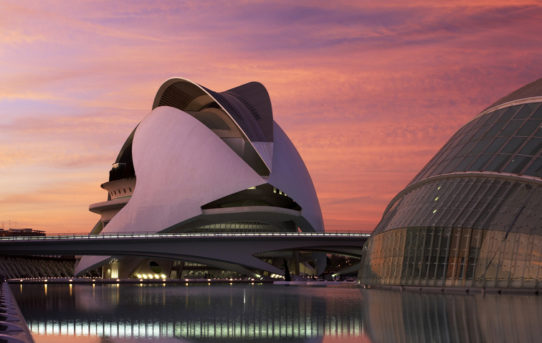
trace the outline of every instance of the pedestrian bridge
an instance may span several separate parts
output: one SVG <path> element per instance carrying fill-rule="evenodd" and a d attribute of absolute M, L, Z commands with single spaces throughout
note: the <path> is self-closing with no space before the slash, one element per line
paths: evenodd
<path fill-rule="evenodd" d="M 220 268 L 240 271 L 245 273 L 255 269 L 268 271 L 272 273 L 283 274 L 282 270 L 259 259 L 254 255 L 272 252 L 297 250 L 336 253 L 361 257 L 362 245 L 370 235 L 366 233 L 326 233 L 304 232 L 253 232 L 249 233 L 110 233 L 98 235 L 21 236 L 0 237 L 0 255 L 87 255 L 94 256 L 84 265 L 76 265 L 76 274 L 81 274 L 104 262 L 104 257 L 135 256 L 185 260 L 213 266 Z"/>

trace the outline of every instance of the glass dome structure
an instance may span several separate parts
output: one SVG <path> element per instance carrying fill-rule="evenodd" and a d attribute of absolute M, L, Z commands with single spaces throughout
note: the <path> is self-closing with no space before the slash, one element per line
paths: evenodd
<path fill-rule="evenodd" d="M 365 248 L 365 253 L 360 272 L 361 283 L 377 286 L 405 285 L 420 286 L 480 288 L 538 288 L 542 277 L 542 78 L 501 99 L 482 112 L 456 132 L 451 138 L 407 186 L 391 200 Z"/>

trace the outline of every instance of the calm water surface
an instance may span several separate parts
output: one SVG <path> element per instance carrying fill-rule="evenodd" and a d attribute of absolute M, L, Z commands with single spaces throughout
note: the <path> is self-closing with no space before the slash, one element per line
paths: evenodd
<path fill-rule="evenodd" d="M 12 285 L 12 289 L 37 343 L 44 342 L 94 342 L 352 342 L 539 342 L 542 336 L 542 297 L 521 295 L 442 295 L 361 289 L 353 286 L 310 287 L 259 285 L 95 285 Z"/>

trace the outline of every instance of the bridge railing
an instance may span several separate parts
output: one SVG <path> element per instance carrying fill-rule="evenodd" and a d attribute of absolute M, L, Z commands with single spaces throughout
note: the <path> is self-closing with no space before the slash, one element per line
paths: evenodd
<path fill-rule="evenodd" d="M 225 238 L 276 237 L 319 237 L 326 238 L 336 237 L 367 238 L 371 235 L 369 233 L 351 232 L 252 232 L 248 233 L 236 232 L 228 232 L 220 233 L 216 232 L 208 233 L 167 233 L 145 232 L 128 232 L 124 233 L 107 233 L 96 235 L 74 233 L 68 234 L 53 234 L 45 236 L 8 236 L 0 237 L 0 241 L 16 241 L 55 240 L 86 239 L 90 240 L 118 238 L 134 238 L 138 239 L 145 238 Z"/>

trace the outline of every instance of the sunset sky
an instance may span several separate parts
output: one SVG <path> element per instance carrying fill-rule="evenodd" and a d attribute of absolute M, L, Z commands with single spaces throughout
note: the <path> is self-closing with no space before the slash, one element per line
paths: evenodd
<path fill-rule="evenodd" d="M 219 92 L 250 81 L 263 82 L 270 94 L 275 118 L 295 144 L 308 167 L 320 199 L 326 230 L 372 231 L 390 199 L 405 186 L 457 129 L 494 101 L 521 86 L 542 76 L 542 4 L 538 1 L 163 1 L 4 1 L 0 2 L 0 227 L 29 227 L 54 232 L 88 232 L 100 217 L 88 211 L 88 204 L 106 200 L 107 193 L 98 186 L 107 180 L 111 164 L 130 131 L 150 110 L 155 93 L 162 82 L 173 76 L 185 77 Z"/>

